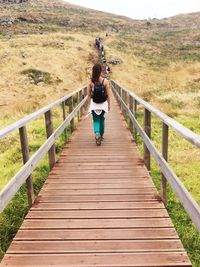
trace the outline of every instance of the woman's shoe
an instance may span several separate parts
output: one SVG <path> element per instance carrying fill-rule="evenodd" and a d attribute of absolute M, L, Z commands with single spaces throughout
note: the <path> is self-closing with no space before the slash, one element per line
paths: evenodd
<path fill-rule="evenodd" d="M 96 134 L 95 137 L 97 147 L 98 146 L 102 145 L 101 144 L 101 139 L 100 135 Z"/>

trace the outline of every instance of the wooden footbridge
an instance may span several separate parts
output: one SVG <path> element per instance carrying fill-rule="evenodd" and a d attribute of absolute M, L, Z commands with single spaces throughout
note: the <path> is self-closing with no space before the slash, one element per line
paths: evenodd
<path fill-rule="evenodd" d="M 85 87 L 47 107 L 0 131 L 0 138 L 6 136 L 15 129 L 19 128 L 24 162 L 24 166 L 9 183 L 0 194 L 0 206 L 2 211 L 17 191 L 23 182 L 27 181 L 29 204 L 31 208 L 0 265 L 5 266 L 91 266 L 147 266 L 192 266 L 162 201 L 166 202 L 166 179 L 167 179 L 196 226 L 200 231 L 200 212 L 199 207 L 189 194 L 167 163 L 168 133 L 168 126 L 178 131 L 188 141 L 199 147 L 200 143 L 200 138 L 190 131 L 157 110 L 112 80 L 112 88 L 116 98 L 112 97 L 111 111 L 106 120 L 106 134 L 101 146 L 97 147 L 94 140 L 91 118 L 84 118 L 80 121 L 86 100 L 86 91 Z M 47 134 L 47 140 L 34 156 L 29 159 L 26 124 L 42 114 L 45 114 Z M 38 163 L 47 152 L 49 153 L 49 162 L 52 170 L 37 198 L 34 198 L 31 174 Z M 151 113 L 157 114 L 163 122 L 163 156 L 157 151 L 150 140 L 151 128 Z M 80 122 L 71 139 L 65 146 L 59 159 L 56 163 L 54 145 L 56 138 L 64 131 L 66 135 L 66 128 L 70 123 L 73 130 L 75 115 Z M 158 193 L 149 174 L 150 164 L 150 154 L 152 154 L 160 166 L 162 174 L 162 194 Z M 122 115 L 121 110 L 129 117 L 130 129 L 138 132 L 144 140 L 144 160 L 140 158 L 133 136 L 129 130 Z M 63 124 L 53 133 L 51 109 L 61 104 L 63 112 Z M 144 105 L 144 131 L 139 124 L 136 118 L 138 104 Z M 70 104 L 69 113 L 66 116 L 66 104 Z"/>

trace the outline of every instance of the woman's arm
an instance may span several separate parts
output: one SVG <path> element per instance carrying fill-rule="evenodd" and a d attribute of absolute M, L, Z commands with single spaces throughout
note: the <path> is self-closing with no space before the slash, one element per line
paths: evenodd
<path fill-rule="evenodd" d="M 110 88 L 108 80 L 106 80 L 106 84 L 105 85 L 106 91 L 108 98 L 107 97 L 108 105 L 108 111 L 110 111 Z"/>

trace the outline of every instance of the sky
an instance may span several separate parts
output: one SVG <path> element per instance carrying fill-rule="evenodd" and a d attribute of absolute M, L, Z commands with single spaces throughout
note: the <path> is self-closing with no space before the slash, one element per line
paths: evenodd
<path fill-rule="evenodd" d="M 94 9 L 108 12 L 120 15 L 124 15 L 131 18 L 136 19 L 162 18 L 167 17 L 173 16 L 182 13 L 187 13 L 196 12 L 200 11 L 200 0 L 66 0 L 67 2 Z"/>

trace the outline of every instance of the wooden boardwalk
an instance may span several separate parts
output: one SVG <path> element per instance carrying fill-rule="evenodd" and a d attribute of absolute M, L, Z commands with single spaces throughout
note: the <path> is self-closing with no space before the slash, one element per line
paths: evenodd
<path fill-rule="evenodd" d="M 2 261 L 1 266 L 49 266 L 53 265 L 58 266 L 129 266 L 192 266 L 175 230 L 167 212 L 159 198 L 158 193 L 137 151 L 136 146 L 124 122 L 116 101 L 112 99 L 112 111 L 106 119 L 106 130 L 105 139 L 100 147 L 95 146 L 92 128 L 91 118 L 84 119 L 74 133 L 70 142 L 65 147 L 59 160 L 54 167 L 42 189 L 36 202 L 26 217 L 21 227 Z"/>

